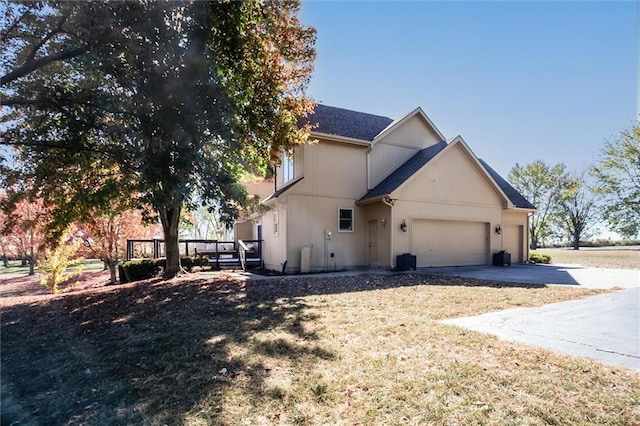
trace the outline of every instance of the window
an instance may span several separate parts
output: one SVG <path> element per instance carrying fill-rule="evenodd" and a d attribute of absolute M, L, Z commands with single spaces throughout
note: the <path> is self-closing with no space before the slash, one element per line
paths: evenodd
<path fill-rule="evenodd" d="M 353 209 L 345 209 L 341 208 L 339 211 L 339 231 L 344 232 L 353 232 Z"/>
<path fill-rule="evenodd" d="M 279 217 L 278 212 L 274 212 L 273 217 L 273 235 L 277 236 L 278 234 L 279 221 Z"/>
<path fill-rule="evenodd" d="M 283 183 L 292 180 L 294 177 L 294 162 L 293 153 L 289 154 L 288 152 L 283 155 L 283 159 L 281 167 L 283 180 Z"/>

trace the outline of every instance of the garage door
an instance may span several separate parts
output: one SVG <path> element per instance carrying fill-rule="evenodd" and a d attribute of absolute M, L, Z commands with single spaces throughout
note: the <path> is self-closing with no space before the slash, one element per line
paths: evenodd
<path fill-rule="evenodd" d="M 488 224 L 483 222 L 428 220 L 413 220 L 411 243 L 411 252 L 417 256 L 417 266 L 423 267 L 440 266 L 481 265 L 489 263 L 488 246 Z"/>
<path fill-rule="evenodd" d="M 520 263 L 524 261 L 523 256 L 523 243 L 524 227 L 516 225 L 504 225 L 502 233 L 502 244 L 503 250 L 511 253 L 511 259 L 513 263 Z"/>

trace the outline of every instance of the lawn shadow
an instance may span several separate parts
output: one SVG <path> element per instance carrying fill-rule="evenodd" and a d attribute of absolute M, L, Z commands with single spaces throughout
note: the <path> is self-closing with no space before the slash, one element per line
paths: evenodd
<path fill-rule="evenodd" d="M 418 285 L 439 285 L 473 287 L 512 288 L 528 288 L 535 289 L 547 287 L 540 284 L 511 282 L 473 278 L 441 274 L 421 273 L 401 273 L 390 275 L 386 274 L 364 273 L 360 275 L 346 276 L 310 276 L 282 277 L 247 281 L 246 286 L 247 300 L 275 300 L 279 298 L 296 298 L 314 295 L 334 294 L 356 292 L 371 291 Z"/>
<path fill-rule="evenodd" d="M 305 357 L 313 359 L 332 359 L 333 353 L 318 345 L 309 326 L 315 318 L 307 312 L 304 300 L 294 297 L 247 297 L 243 282 L 221 279 L 207 280 L 147 283 L 78 294 L 4 307 L 2 313 L 1 368 L 3 411 L 2 424 L 19 421 L 23 424 L 137 424 L 182 424 L 204 399 L 212 409 L 206 414 L 208 421 L 223 424 L 215 407 L 221 407 L 226 389 L 245 382 L 245 398 L 262 398 L 268 369 L 260 360 L 266 359 L 273 364 L 294 362 Z M 271 339 L 263 337 L 275 329 L 279 334 Z"/>

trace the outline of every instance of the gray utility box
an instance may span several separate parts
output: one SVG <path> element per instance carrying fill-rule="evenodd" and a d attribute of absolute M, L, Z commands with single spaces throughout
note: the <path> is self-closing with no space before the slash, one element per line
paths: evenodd
<path fill-rule="evenodd" d="M 493 254 L 493 266 L 511 266 L 511 253 L 507 252 L 503 250 Z"/>
<path fill-rule="evenodd" d="M 401 271 L 416 270 L 416 256 L 409 253 L 405 253 L 401 255 L 397 255 L 396 264 L 396 270 Z"/>

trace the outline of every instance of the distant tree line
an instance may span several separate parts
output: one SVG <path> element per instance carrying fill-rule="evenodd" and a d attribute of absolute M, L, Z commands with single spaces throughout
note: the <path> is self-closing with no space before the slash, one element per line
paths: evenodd
<path fill-rule="evenodd" d="M 551 165 L 539 159 L 524 166 L 517 164 L 509 172 L 508 181 L 537 207 L 537 212 L 530 218 L 529 229 L 532 249 L 536 249 L 542 242 L 568 238 L 573 248 L 577 250 L 582 240 L 591 237 L 597 225 L 602 223 L 625 239 L 632 239 L 637 237 L 640 231 L 640 124 L 624 131 L 615 140 L 607 141 L 599 152 L 593 165 L 586 170 L 579 173 L 569 173 L 563 163 Z"/>

